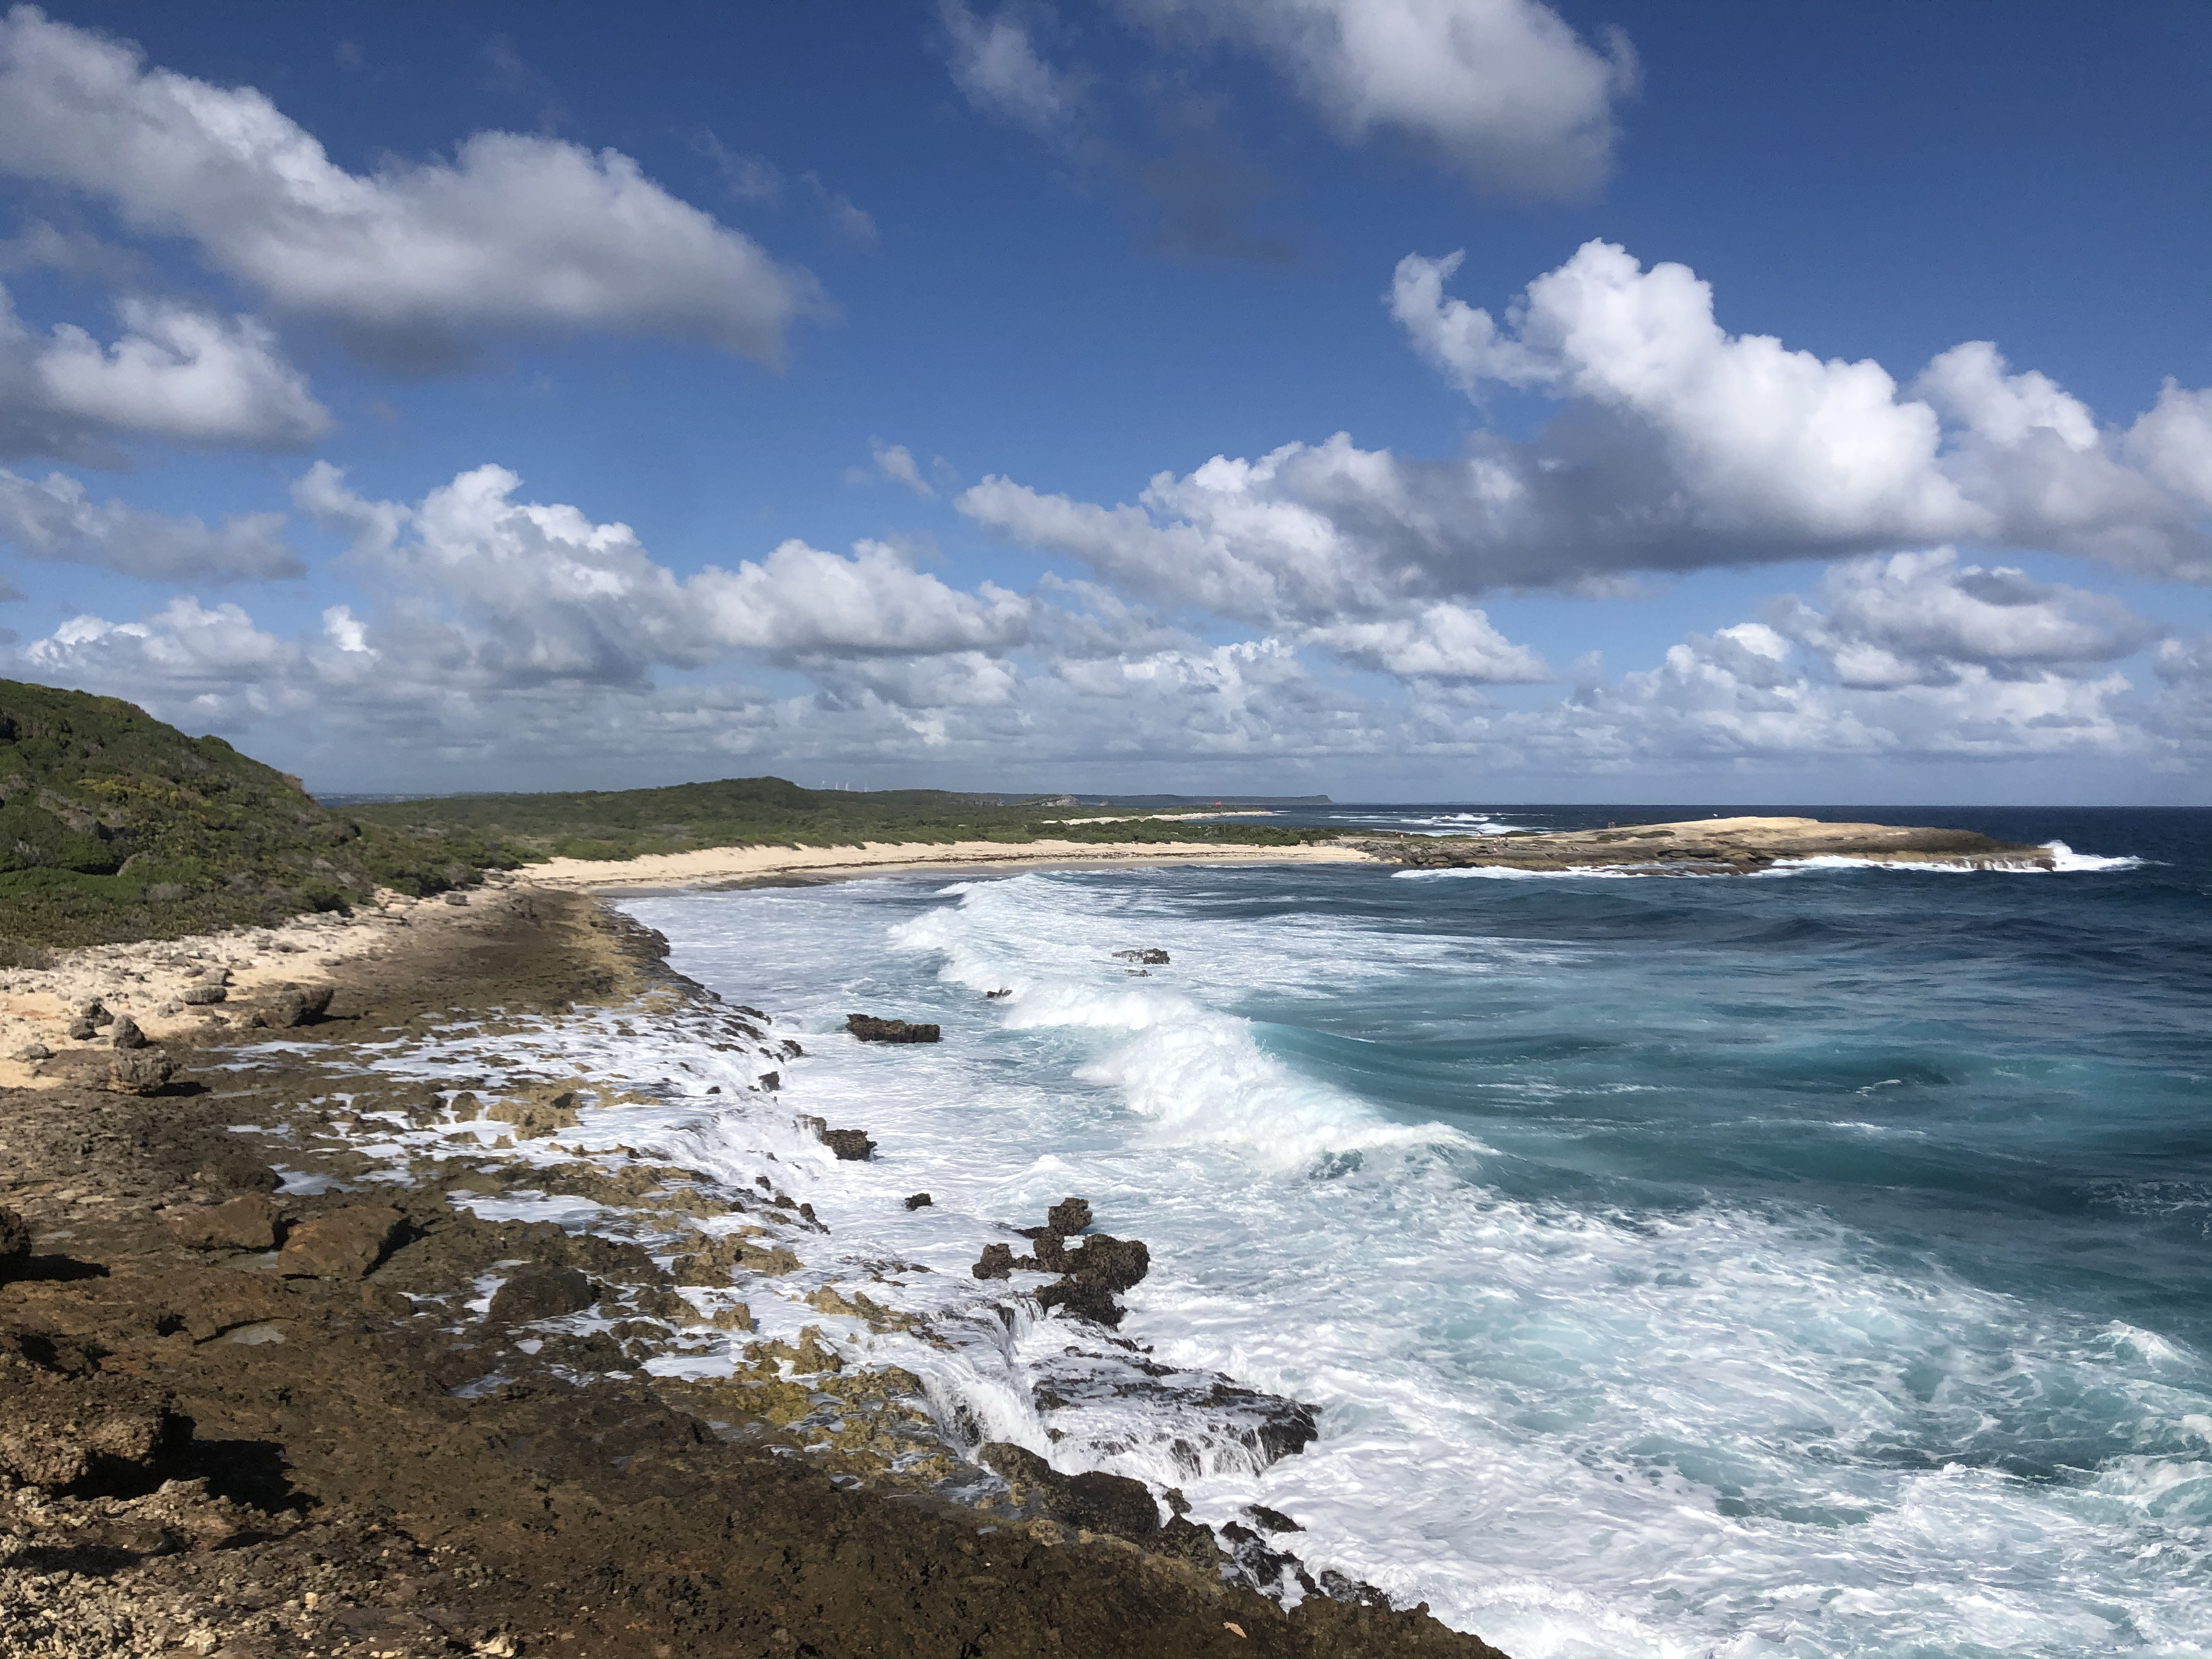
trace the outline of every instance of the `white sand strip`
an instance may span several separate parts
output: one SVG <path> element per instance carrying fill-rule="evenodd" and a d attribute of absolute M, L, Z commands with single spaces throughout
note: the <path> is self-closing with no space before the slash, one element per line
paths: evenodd
<path fill-rule="evenodd" d="M 618 860 L 556 860 L 526 867 L 526 878 L 548 885 L 596 890 L 642 887 L 683 887 L 805 874 L 858 875 L 941 867 L 1098 865 L 1144 866 L 1226 863 L 1337 863 L 1376 861 L 1354 848 L 1333 844 L 1273 847 L 1165 842 L 1099 843 L 1049 839 L 1016 844 L 979 840 L 938 843 L 879 843 L 823 848 L 760 847 L 708 848 Z"/>

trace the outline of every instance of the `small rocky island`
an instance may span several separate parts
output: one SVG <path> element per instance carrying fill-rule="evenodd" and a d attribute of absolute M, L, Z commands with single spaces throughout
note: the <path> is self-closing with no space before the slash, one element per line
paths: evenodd
<path fill-rule="evenodd" d="M 1796 817 L 1735 817 L 1545 834 L 1522 831 L 1479 836 L 1405 836 L 1358 841 L 1358 849 L 1379 860 L 1416 869 L 1494 867 L 1535 872 L 1624 868 L 1684 875 L 1744 874 L 1813 858 L 1836 857 L 1902 866 L 1936 865 L 2008 870 L 2053 869 L 2055 854 L 2046 847 L 2003 842 L 1972 831 L 1825 821 Z"/>

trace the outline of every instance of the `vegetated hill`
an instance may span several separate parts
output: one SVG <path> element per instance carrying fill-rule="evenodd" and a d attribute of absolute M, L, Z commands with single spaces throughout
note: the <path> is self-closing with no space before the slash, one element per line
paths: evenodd
<path fill-rule="evenodd" d="M 617 860 L 704 848 L 762 845 L 826 847 L 873 842 L 933 843 L 972 839 L 1018 843 L 1047 837 L 1106 842 L 1139 841 L 1224 841 L 1268 845 L 1293 844 L 1329 833 L 1248 823 L 1221 824 L 1139 819 L 1103 823 L 1060 823 L 1083 816 L 1068 796 L 1001 805 L 994 798 L 932 790 L 866 792 L 816 791 L 770 775 L 629 791 L 443 797 L 398 803 L 361 804 L 349 809 L 361 822 L 428 836 L 462 835 L 505 847 L 526 860 L 566 857 Z"/>
<path fill-rule="evenodd" d="M 422 893 L 470 881 L 484 865 L 513 860 L 463 836 L 418 837 L 362 826 L 320 805 L 293 779 L 242 755 L 218 737 L 190 738 L 121 699 L 0 680 L 0 961 L 21 956 L 25 948 L 173 936 L 222 927 L 266 924 L 303 911 L 339 908 L 369 897 L 379 884 Z"/>

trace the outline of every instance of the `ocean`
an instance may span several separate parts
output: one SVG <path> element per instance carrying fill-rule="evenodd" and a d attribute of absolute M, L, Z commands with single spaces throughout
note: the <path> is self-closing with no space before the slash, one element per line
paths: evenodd
<path fill-rule="evenodd" d="M 1086 1196 L 1102 1231 L 1147 1241 L 1154 1263 L 1121 1327 L 1151 1372 L 1212 1373 L 1316 1407 L 1317 1440 L 1272 1462 L 1188 1396 L 1113 1383 L 1057 1319 L 1024 1319 L 947 1355 L 908 1346 L 950 1434 L 1022 1441 L 1067 1470 L 1101 1467 L 1179 1490 L 1202 1522 L 1263 1504 L 1304 1527 L 1280 1543 L 1528 1659 L 1785 1656 L 2212 1655 L 2212 812 L 2164 811 L 1466 807 L 1300 808 L 1288 821 L 1420 830 L 1571 828 L 1755 810 L 1965 826 L 2062 848 L 2050 874 L 1819 866 L 1743 878 L 1420 873 L 1355 866 L 1122 868 L 902 877 L 624 900 L 672 944 L 672 964 L 802 1042 L 777 1103 L 873 1136 L 875 1158 L 807 1176 L 840 1259 L 927 1264 L 938 1307 L 1003 1294 L 963 1265 L 1065 1195 Z M 852 1011 L 940 1023 L 936 1047 L 861 1046 L 842 1034 Z M 678 1140 L 695 1160 L 714 1152 L 716 1103 L 694 1097 Z M 714 1055 L 629 1060 L 706 1083 Z M 1170 960 L 1141 971 L 1115 952 L 1152 949 Z"/>

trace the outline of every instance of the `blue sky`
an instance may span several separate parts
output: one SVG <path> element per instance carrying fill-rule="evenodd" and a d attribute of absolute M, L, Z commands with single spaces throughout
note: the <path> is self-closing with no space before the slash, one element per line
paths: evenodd
<path fill-rule="evenodd" d="M 1334 793 L 1342 799 L 2182 802 L 2212 800 L 2212 15 L 2200 5 L 1589 5 L 1516 0 L 1115 0 L 1057 6 L 922 2 L 833 8 L 659 8 L 647 27 L 585 7 L 18 7 L 0 23 L 0 673 L 117 693 L 337 790 L 628 786 L 772 770 L 807 782 Z"/>

